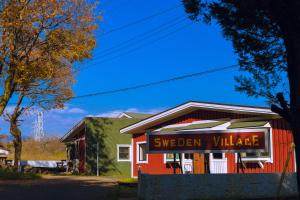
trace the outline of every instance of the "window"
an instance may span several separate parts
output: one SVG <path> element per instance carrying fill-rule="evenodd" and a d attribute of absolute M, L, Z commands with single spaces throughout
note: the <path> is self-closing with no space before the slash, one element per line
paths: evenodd
<path fill-rule="evenodd" d="M 213 159 L 223 159 L 223 153 L 213 153 Z"/>
<path fill-rule="evenodd" d="M 118 159 L 119 163 L 121 161 L 131 161 L 130 150 L 130 145 L 124 144 L 121 144 L 117 145 L 117 151 Z"/>
<path fill-rule="evenodd" d="M 244 158 L 259 158 L 257 157 L 263 158 L 265 157 L 266 158 L 270 157 L 270 155 L 269 151 L 265 152 L 259 152 L 245 153 L 241 153 L 241 157 Z"/>
<path fill-rule="evenodd" d="M 173 162 L 174 160 L 174 154 L 166 154 L 164 155 L 165 157 L 165 163 L 168 162 Z M 179 161 L 179 155 L 177 152 L 176 157 L 176 161 Z"/>
<path fill-rule="evenodd" d="M 268 137 L 269 143 L 267 151 L 263 152 L 253 152 L 249 153 L 244 152 L 240 153 L 243 161 L 260 161 L 273 162 L 273 149 L 272 132 L 272 128 L 270 128 L 269 131 Z M 236 157 L 236 162 L 237 160 L 237 155 Z"/>
<path fill-rule="evenodd" d="M 140 142 L 138 143 L 137 144 L 137 162 L 140 163 L 147 163 L 147 159 L 148 159 L 146 152 L 146 142 Z"/>
<path fill-rule="evenodd" d="M 193 153 L 185 153 L 184 155 L 184 159 L 188 159 L 193 160 Z"/>

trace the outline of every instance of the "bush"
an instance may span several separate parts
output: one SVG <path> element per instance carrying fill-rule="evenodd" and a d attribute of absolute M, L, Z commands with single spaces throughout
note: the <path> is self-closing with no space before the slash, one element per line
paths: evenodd
<path fill-rule="evenodd" d="M 3 169 L 5 168 L 0 168 L 0 179 L 7 180 L 15 180 L 19 179 L 23 180 L 38 179 L 42 177 L 38 174 L 30 173 L 23 173 L 15 172 L 11 169 L 7 168 Z"/>

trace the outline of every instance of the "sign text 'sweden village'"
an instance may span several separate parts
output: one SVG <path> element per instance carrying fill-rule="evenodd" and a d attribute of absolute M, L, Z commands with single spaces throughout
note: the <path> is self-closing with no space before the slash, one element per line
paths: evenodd
<path fill-rule="evenodd" d="M 197 152 L 206 151 L 215 151 L 213 152 L 221 151 L 252 151 L 262 150 L 266 149 L 265 132 L 261 131 L 262 132 L 246 132 L 232 133 L 228 132 L 224 133 L 195 134 L 166 134 L 162 135 L 158 134 L 148 134 L 148 153 L 171 152 L 178 152 L 193 151 Z"/>

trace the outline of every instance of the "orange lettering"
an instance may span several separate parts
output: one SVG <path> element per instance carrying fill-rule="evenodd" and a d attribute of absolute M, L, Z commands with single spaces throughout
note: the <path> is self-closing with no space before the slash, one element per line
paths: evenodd
<path fill-rule="evenodd" d="M 154 146 L 157 147 L 161 147 L 161 143 L 160 138 L 155 138 L 154 142 L 155 142 Z"/>
<path fill-rule="evenodd" d="M 258 137 L 257 135 L 253 135 L 252 138 L 253 146 L 259 146 Z"/>
<path fill-rule="evenodd" d="M 168 147 L 169 145 L 169 140 L 163 140 L 165 139 L 162 140 L 163 146 L 164 147 Z"/>
<path fill-rule="evenodd" d="M 186 138 L 186 146 L 192 146 L 192 139 L 188 138 L 187 140 Z"/>
<path fill-rule="evenodd" d="M 215 135 L 213 138 L 214 142 L 214 146 L 217 147 L 219 145 L 220 137 L 220 136 L 215 137 Z"/>
<path fill-rule="evenodd" d="M 201 139 L 194 139 L 194 146 L 196 146 L 200 147 L 201 145 Z"/>

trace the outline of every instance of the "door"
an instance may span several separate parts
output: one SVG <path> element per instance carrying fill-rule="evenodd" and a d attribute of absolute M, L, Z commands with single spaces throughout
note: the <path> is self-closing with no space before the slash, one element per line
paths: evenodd
<path fill-rule="evenodd" d="M 183 173 L 186 174 L 192 174 L 193 172 L 193 153 L 186 153 L 182 154 L 182 163 Z"/>
<path fill-rule="evenodd" d="M 80 140 L 79 143 L 79 150 L 78 154 L 79 158 L 79 172 L 82 173 L 84 172 L 85 168 L 85 140 Z"/>
<path fill-rule="evenodd" d="M 210 167 L 210 173 L 214 174 L 223 173 L 227 173 L 227 158 L 225 157 L 225 153 L 211 153 L 210 155 L 210 159 L 209 163 Z"/>
<path fill-rule="evenodd" d="M 204 161 L 204 154 L 196 153 L 194 153 L 193 162 L 193 173 L 196 174 L 204 174 L 205 170 Z"/>

